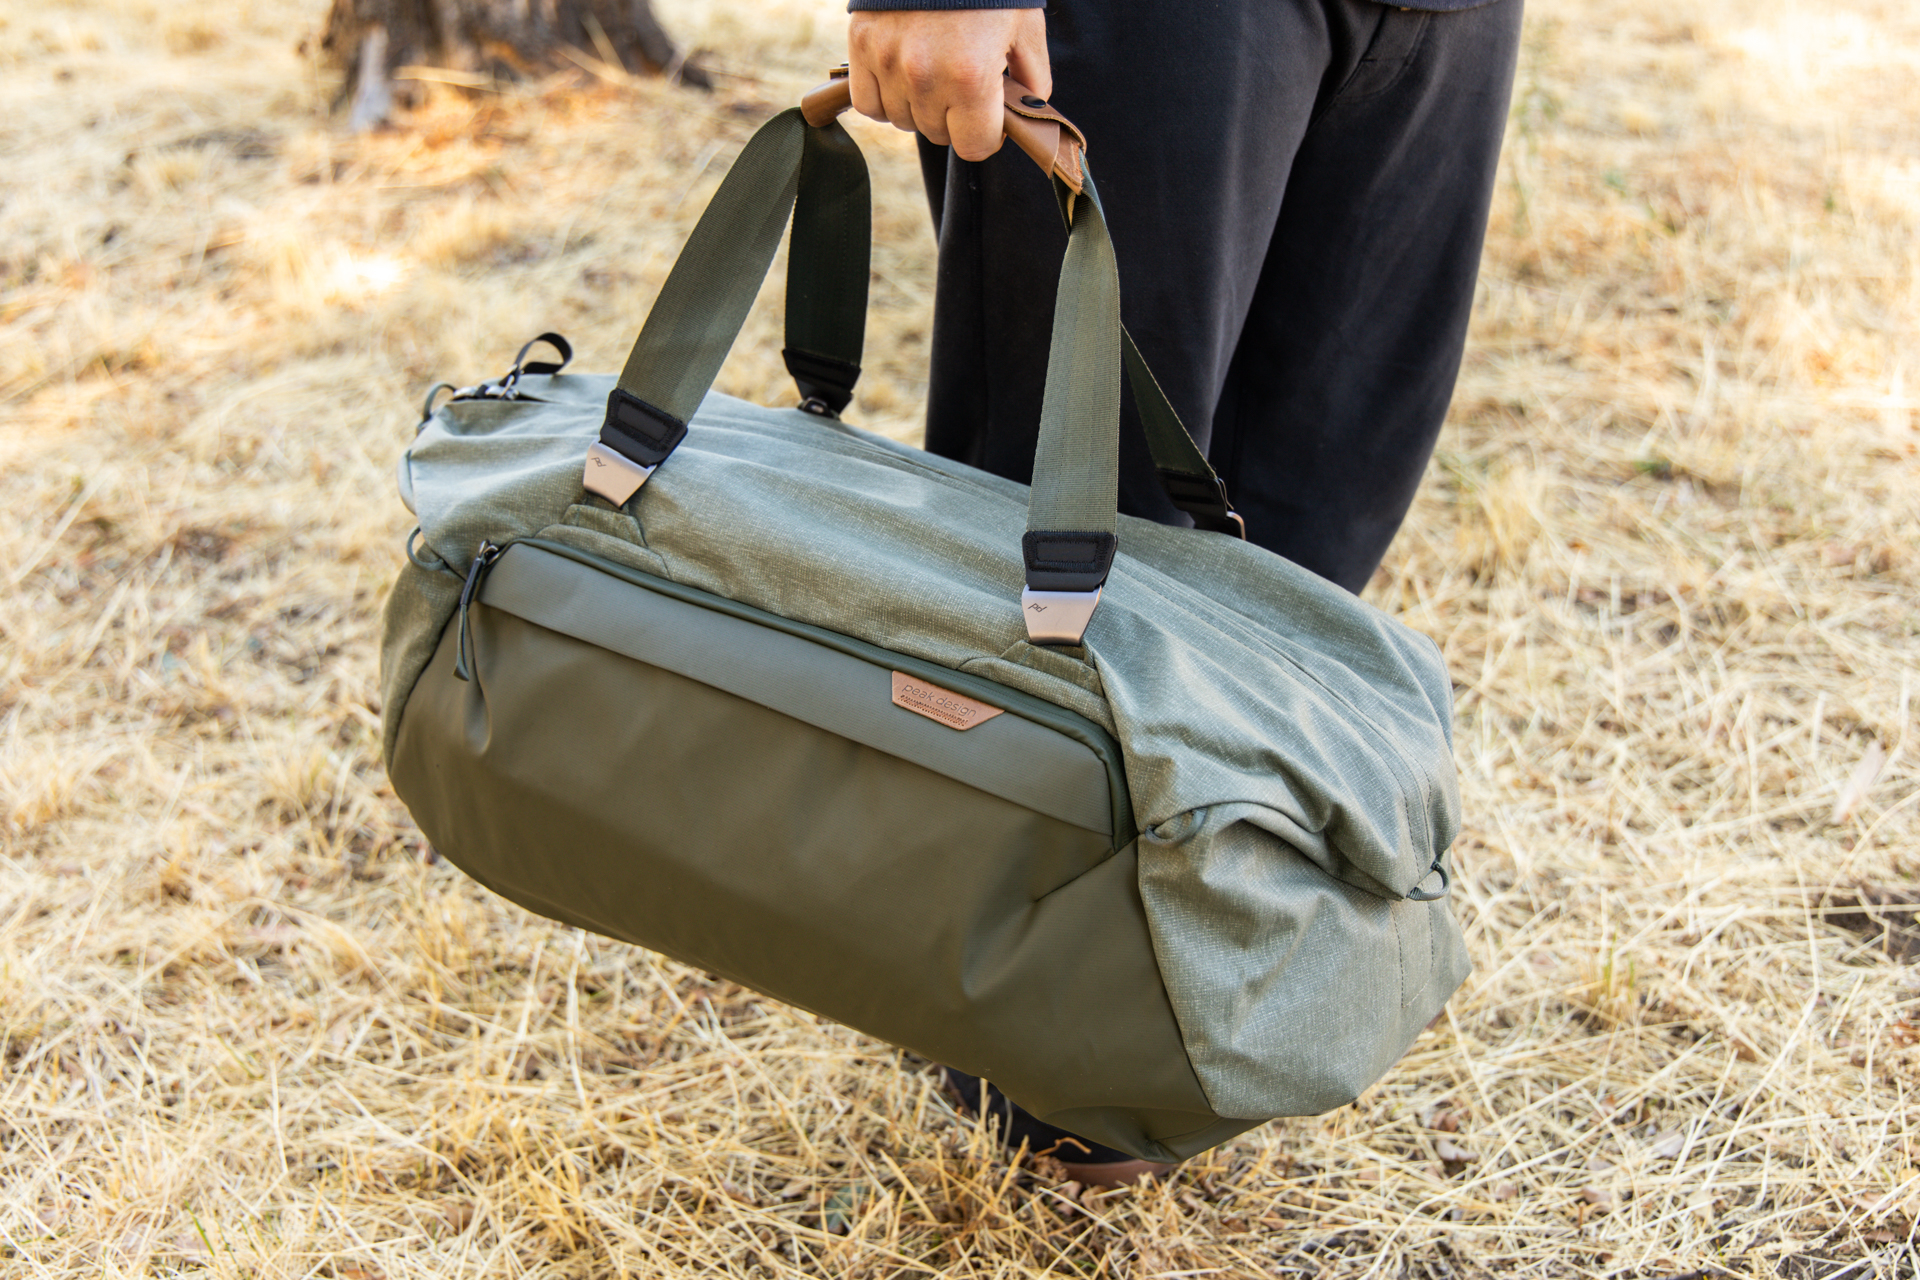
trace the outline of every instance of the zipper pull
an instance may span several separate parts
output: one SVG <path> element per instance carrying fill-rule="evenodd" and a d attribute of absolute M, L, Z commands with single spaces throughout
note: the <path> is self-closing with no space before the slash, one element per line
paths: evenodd
<path fill-rule="evenodd" d="M 488 540 L 483 540 L 468 571 L 459 600 L 458 613 L 457 653 L 454 675 L 464 683 L 472 680 L 470 628 L 468 618 L 470 606 L 488 569 L 499 559 L 504 549 Z"/>

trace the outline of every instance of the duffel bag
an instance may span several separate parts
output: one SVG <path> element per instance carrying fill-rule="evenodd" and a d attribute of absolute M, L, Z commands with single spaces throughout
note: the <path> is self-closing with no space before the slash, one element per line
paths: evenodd
<path fill-rule="evenodd" d="M 1031 489 L 840 422 L 859 370 L 868 274 L 869 196 L 864 160 L 835 117 L 847 94 L 838 80 L 771 120 L 745 146 L 686 244 L 618 377 L 566 373 L 567 360 L 532 362 L 433 404 L 400 465 L 401 492 L 419 522 L 386 610 L 381 658 L 386 758 L 394 787 L 435 849 L 493 891 L 552 919 L 644 946 L 991 1081 L 1041 1119 L 1148 1160 L 1184 1159 L 1274 1116 L 1318 1113 L 1349 1102 L 1393 1064 L 1468 972 L 1463 938 L 1445 900 L 1457 813 L 1448 680 L 1435 644 L 1305 570 L 1240 538 L 1226 495 L 1121 328 L 1116 261 L 1080 135 L 1042 101 L 1008 87 L 1010 134 L 1047 169 L 1068 227 Z M 785 351 L 803 406 L 765 409 L 709 390 L 791 219 Z M 1115 515 L 1123 369 L 1169 493 L 1197 518 L 1190 530 Z"/>

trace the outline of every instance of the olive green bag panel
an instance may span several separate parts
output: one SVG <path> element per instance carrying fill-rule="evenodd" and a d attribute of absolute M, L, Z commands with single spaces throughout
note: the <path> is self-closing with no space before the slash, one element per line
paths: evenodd
<path fill-rule="evenodd" d="M 1076 1132 L 1149 1157 L 1176 1158 L 1215 1144 L 1253 1122 L 1219 1120 L 1195 1078 L 1161 982 L 1138 889 L 1131 830 L 1116 850 L 1114 771 L 1083 742 L 1010 710 L 962 732 L 891 704 L 888 666 L 667 593 L 565 556 L 563 547 L 521 543 L 506 551 L 466 616 L 472 680 L 455 676 L 460 620 L 448 628 L 406 705 L 392 764 L 393 783 L 430 839 L 485 885 L 537 912 L 652 948 L 1000 1083 L 1042 1116 L 1069 1116 Z"/>

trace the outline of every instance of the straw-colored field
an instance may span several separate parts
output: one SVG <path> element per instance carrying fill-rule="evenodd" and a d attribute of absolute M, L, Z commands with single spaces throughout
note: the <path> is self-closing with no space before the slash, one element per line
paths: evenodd
<path fill-rule="evenodd" d="M 389 479 L 427 384 L 499 374 L 525 337 L 560 328 L 594 369 L 615 366 L 688 226 L 751 127 L 839 58 L 835 0 L 675 0 L 662 14 L 726 73 L 716 95 L 580 77 L 435 105 L 391 135 L 343 137 L 324 115 L 333 86 L 296 51 L 326 8 L 319 0 L 71 0 L 0 5 L 0 1229 L 5 1277 L 990 1276 L 1913 1276 L 1920 1267 L 1920 936 L 1911 913 L 1852 904 L 1920 896 L 1920 20 L 1912 0 L 1541 0 L 1532 17 L 1471 352 L 1431 479 L 1369 597 L 1443 643 L 1456 680 L 1466 821 L 1456 902 L 1479 966 L 1441 1024 L 1352 1109 L 1268 1126 L 1147 1189 L 1097 1194 L 1008 1168 L 939 1099 L 924 1064 L 671 963 L 534 919 L 431 858 L 385 783 L 376 747 L 375 618 L 410 524 Z M 857 420 L 909 433 L 920 397 L 932 248 L 905 139 L 864 125 L 880 201 L 874 339 Z M 722 386 L 784 400 L 774 313 L 757 318 Z"/>

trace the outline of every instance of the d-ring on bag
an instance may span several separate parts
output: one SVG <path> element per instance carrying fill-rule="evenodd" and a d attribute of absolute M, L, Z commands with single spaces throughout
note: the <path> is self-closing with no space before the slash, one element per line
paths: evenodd
<path fill-rule="evenodd" d="M 1008 86 L 1010 134 L 1048 169 L 1069 224 L 1032 489 L 838 422 L 859 370 L 870 221 L 865 163 L 835 117 L 847 94 L 838 80 L 767 123 L 746 146 L 687 243 L 618 379 L 521 360 L 506 379 L 463 390 L 427 418 L 401 466 L 402 490 L 420 525 L 387 608 L 382 657 L 386 755 L 394 785 L 434 847 L 485 885 L 538 913 L 659 951 L 992 1081 L 1040 1118 L 1146 1159 L 1186 1158 L 1269 1118 L 1347 1104 L 1393 1063 L 1468 972 L 1465 949 L 1444 897 L 1458 804 L 1450 741 L 1450 687 L 1435 645 L 1314 575 L 1240 539 L 1224 493 L 1121 330 L 1115 257 L 1079 135 L 1044 103 Z M 805 410 L 761 408 L 709 391 L 793 213 L 785 356 L 805 396 Z M 1163 478 L 1202 527 L 1184 530 L 1115 515 L 1121 369 L 1131 378 Z"/>

